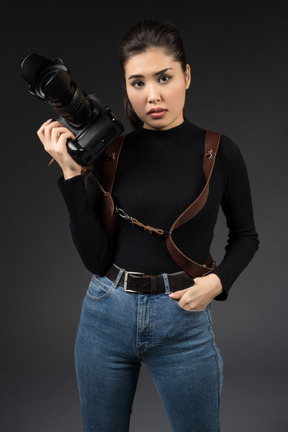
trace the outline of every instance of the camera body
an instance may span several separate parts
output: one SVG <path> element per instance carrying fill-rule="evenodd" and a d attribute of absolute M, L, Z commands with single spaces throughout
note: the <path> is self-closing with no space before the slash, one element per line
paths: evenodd
<path fill-rule="evenodd" d="M 122 133 L 124 129 L 120 121 L 114 113 L 107 107 L 103 106 L 100 112 L 98 110 L 102 103 L 94 93 L 87 95 L 91 104 L 94 108 L 89 123 L 80 128 L 76 127 L 70 122 L 63 117 L 60 116 L 58 120 L 72 132 L 75 136 L 77 140 L 68 140 L 67 143 L 68 152 L 80 165 L 87 166 L 91 165 L 106 148 Z"/>
<path fill-rule="evenodd" d="M 38 54 L 31 54 L 24 59 L 21 66 L 21 75 L 28 82 L 30 93 L 43 101 L 47 101 L 49 104 L 59 116 L 58 120 L 65 126 L 75 135 L 76 139 L 67 141 L 67 148 L 69 153 L 81 166 L 90 166 L 108 146 L 123 132 L 124 128 L 118 117 L 106 106 L 101 101 L 96 94 L 87 94 L 79 88 L 72 79 L 69 71 L 60 58 L 50 59 Z"/>

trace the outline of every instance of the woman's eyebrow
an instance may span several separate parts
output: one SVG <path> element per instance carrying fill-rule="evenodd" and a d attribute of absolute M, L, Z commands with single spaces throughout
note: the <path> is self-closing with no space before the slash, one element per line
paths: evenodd
<path fill-rule="evenodd" d="M 168 71 L 168 70 L 172 70 L 174 68 L 166 68 L 158 72 L 154 73 L 154 76 L 157 76 L 162 74 Z M 128 79 L 128 80 L 138 78 L 144 78 L 144 75 L 138 74 L 135 74 L 131 75 Z"/>

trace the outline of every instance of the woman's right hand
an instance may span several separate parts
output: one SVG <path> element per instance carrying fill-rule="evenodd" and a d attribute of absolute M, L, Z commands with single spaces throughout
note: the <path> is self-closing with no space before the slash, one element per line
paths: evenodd
<path fill-rule="evenodd" d="M 61 124 L 59 121 L 52 121 L 52 119 L 49 119 L 41 126 L 37 132 L 37 134 L 43 145 L 45 149 L 59 165 L 63 171 L 63 175 L 66 180 L 73 177 L 81 174 L 82 167 L 72 158 L 68 151 L 66 144 L 68 139 L 77 139 L 72 132 Z"/>

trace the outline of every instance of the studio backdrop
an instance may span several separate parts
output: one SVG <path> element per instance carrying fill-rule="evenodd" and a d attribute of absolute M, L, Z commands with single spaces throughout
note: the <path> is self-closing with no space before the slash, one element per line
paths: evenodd
<path fill-rule="evenodd" d="M 256 227 L 260 240 L 260 248 L 255 257 L 234 285 L 226 302 L 213 302 L 213 319 L 217 342 L 224 358 L 224 380 L 222 410 L 222 432 L 285 432 L 287 428 L 287 270 L 287 116 L 288 38 L 287 13 L 275 2 L 259 6 L 241 2 L 197 2 L 192 0 L 189 4 L 154 2 L 97 3 L 92 1 L 35 3 L 7 4 L 1 18 L 1 235 L 2 252 L 1 265 L 1 403 L 0 428 L 6 432 L 78 432 L 82 431 L 80 406 L 74 369 L 74 343 L 82 303 L 91 275 L 84 267 L 71 239 L 67 210 L 56 184 L 60 171 L 55 163 L 48 169 L 49 158 L 36 134 L 42 123 L 55 114 L 48 105 L 30 94 L 26 83 L 20 75 L 20 66 L 24 58 L 31 53 L 38 53 L 51 58 L 59 57 L 65 62 L 78 85 L 85 91 L 94 93 L 118 115 L 127 131 L 131 130 L 123 110 L 123 81 L 117 57 L 117 44 L 129 27 L 145 17 L 172 21 L 180 28 L 192 74 L 192 81 L 187 96 L 186 109 L 189 120 L 200 127 L 221 132 L 237 143 L 244 157 L 250 178 Z M 135 399 L 131 422 L 131 432 L 169 432 L 171 428 L 147 369 L 143 366 Z M 220 213 L 211 252 L 218 262 L 222 259 L 228 231 L 224 219 Z"/>

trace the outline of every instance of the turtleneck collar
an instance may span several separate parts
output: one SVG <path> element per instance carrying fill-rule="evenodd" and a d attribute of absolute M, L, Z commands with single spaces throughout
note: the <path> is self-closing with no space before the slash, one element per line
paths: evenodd
<path fill-rule="evenodd" d="M 142 127 L 138 128 L 132 132 L 133 138 L 139 140 L 144 141 L 149 141 L 155 143 L 166 143 L 186 140 L 188 136 L 195 132 L 196 128 L 193 124 L 191 124 L 187 119 L 183 119 L 185 120 L 179 125 L 175 127 L 166 130 L 146 129 Z"/>

